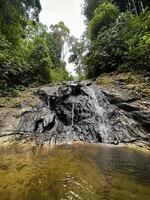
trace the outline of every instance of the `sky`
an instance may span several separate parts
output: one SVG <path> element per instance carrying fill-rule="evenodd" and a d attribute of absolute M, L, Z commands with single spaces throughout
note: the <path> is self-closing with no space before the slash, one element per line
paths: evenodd
<path fill-rule="evenodd" d="M 41 0 L 42 10 L 40 14 L 40 20 L 41 22 L 49 27 L 51 24 L 55 24 L 59 22 L 59 21 L 63 21 L 65 24 L 70 30 L 71 35 L 73 35 L 78 38 L 81 36 L 85 28 L 84 25 L 84 16 L 81 14 L 82 8 L 81 4 L 82 5 L 84 1 L 85 0 Z M 74 75 L 74 65 L 68 63 L 66 67 L 68 71 Z"/>

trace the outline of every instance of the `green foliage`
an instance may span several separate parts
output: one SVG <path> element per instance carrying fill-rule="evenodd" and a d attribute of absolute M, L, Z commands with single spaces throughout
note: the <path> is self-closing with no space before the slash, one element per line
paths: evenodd
<path fill-rule="evenodd" d="M 5 79 L 5 83 L 7 80 L 7 84 L 12 84 L 22 82 L 22 76 L 24 76 L 24 73 L 27 69 L 28 68 L 26 63 L 25 62 L 22 58 L 21 51 L 20 53 L 19 49 L 14 49 L 14 47 L 12 45 L 4 36 L 0 35 L 0 81 L 4 81 Z M 18 76 L 17 78 L 17 74 L 20 74 L 19 78 Z"/>
<path fill-rule="evenodd" d="M 31 18 L 33 20 L 37 20 L 37 22 L 39 18 L 39 14 L 42 8 L 40 2 L 40 0 L 20 0 L 18 1 L 21 5 L 20 6 L 21 10 L 25 11 L 24 12 L 24 14 L 28 19 Z M 22 7 L 22 2 L 24 3 L 24 7 Z"/>
<path fill-rule="evenodd" d="M 25 37 L 24 31 L 24 27 L 25 29 L 27 19 L 31 18 L 33 20 L 37 20 L 38 18 L 39 13 L 41 9 L 40 1 L 38 0 L 27 0 L 29 1 L 23 0 L 24 1 L 20 0 L 15 1 L 9 0 L 1 0 L 0 3 L 0 31 L 7 39 L 7 40 L 16 45 L 18 45 L 21 38 Z"/>
<path fill-rule="evenodd" d="M 59 24 L 51 25 L 49 33 L 47 26 L 43 25 L 44 24 L 38 22 L 39 13 L 41 9 L 40 0 L 19 0 L 15 1 L 9 0 L 1 0 L 0 3 L 0 95 L 15 95 L 17 90 L 34 82 L 39 83 L 44 83 L 56 81 L 70 80 L 71 78 L 65 68 L 65 64 L 64 59 L 66 53 L 65 50 L 65 43 L 68 42 L 70 32 L 63 22 L 59 22 Z"/>
<path fill-rule="evenodd" d="M 130 9 L 131 3 L 134 1 L 130 1 L 130 2 L 129 4 L 129 0 L 84 0 L 83 11 L 84 14 L 87 19 L 90 20 L 94 17 L 94 13 L 97 7 L 101 4 L 105 2 L 108 2 L 113 3 L 118 6 L 120 11 L 123 12 L 124 12 Z M 142 0 L 143 4 L 144 8 L 145 7 L 149 4 L 150 5 L 148 1 L 150 0 Z M 139 6 L 139 3 L 136 1 L 140 1 L 139 0 L 135 0 L 135 2 L 137 2 L 136 5 Z"/>
<path fill-rule="evenodd" d="M 118 6 L 120 11 L 123 12 L 125 12 L 128 8 L 129 10 L 129 1 L 125 0 L 114 0 L 110 1 L 112 2 Z"/>
<path fill-rule="evenodd" d="M 81 40 L 78 39 L 72 36 L 71 38 L 70 36 L 69 46 L 71 47 L 69 51 L 70 52 L 70 56 L 68 60 L 70 64 L 71 63 L 74 63 L 75 65 L 75 70 L 79 77 L 80 76 L 83 74 L 84 67 L 83 64 L 84 54 L 83 56 L 85 48 L 85 43 L 83 39 Z"/>
<path fill-rule="evenodd" d="M 68 42 L 69 38 L 70 30 L 65 26 L 64 22 L 59 22 L 58 24 L 52 25 L 50 27 L 50 33 L 52 37 L 51 40 L 53 44 L 53 48 L 51 48 L 51 50 L 53 57 L 52 59 L 56 61 L 57 59 L 57 62 L 55 63 L 57 67 L 61 66 L 61 60 L 64 61 L 66 54 L 65 44 Z"/>
<path fill-rule="evenodd" d="M 73 78 L 74 77 L 70 76 L 65 67 L 60 67 L 62 68 L 56 69 L 57 68 L 50 69 L 50 73 L 52 82 L 56 82 L 69 81 L 73 80 Z"/>
<path fill-rule="evenodd" d="M 89 29 L 90 33 L 90 37 L 91 39 L 95 39 L 98 36 L 99 32 L 104 30 L 108 28 L 109 28 L 110 25 L 115 22 L 117 17 L 119 14 L 119 9 L 114 5 L 108 2 L 105 2 L 101 4 L 96 8 L 94 15 L 94 16 L 90 22 Z"/>
<path fill-rule="evenodd" d="M 3 1 L 3 3 L 0 7 L 0 32 L 5 35 L 5 36 L 7 39 L 8 40 L 14 44 L 18 44 L 21 37 L 23 37 L 23 29 L 25 21 L 24 20 L 22 15 L 20 15 L 20 12 L 10 0 L 6 1 Z"/>
<path fill-rule="evenodd" d="M 92 37 L 88 54 L 84 57 L 84 62 L 86 66 L 86 72 L 88 77 L 93 77 L 105 72 L 111 72 L 115 70 L 133 70 L 149 71 L 150 67 L 149 62 L 150 64 L 150 11 L 146 9 L 144 13 L 143 11 L 140 15 L 134 15 L 128 12 L 120 13 L 114 22 L 110 20 L 112 18 L 106 18 L 106 23 L 104 19 L 104 24 L 102 24 L 105 28 L 99 28 L 100 31 L 94 32 L 94 41 Z M 96 22 L 92 23 L 93 27 L 96 26 L 93 30 L 97 30 L 98 26 Z M 109 9 L 108 14 L 109 17 L 109 11 L 111 17 L 112 11 Z M 104 10 L 100 12 L 102 16 Z M 95 15 L 91 21 L 94 21 Z M 98 24 L 102 22 L 98 20 Z"/>
<path fill-rule="evenodd" d="M 93 18 L 94 12 L 99 3 L 103 1 L 101 0 L 84 0 L 84 5 L 83 10 L 84 14 L 88 20 L 91 20 Z"/>
<path fill-rule="evenodd" d="M 49 50 L 45 42 L 42 38 L 38 37 L 34 39 L 33 45 L 33 49 L 31 54 L 29 58 L 29 61 L 32 67 L 31 73 L 33 74 L 32 79 L 33 80 L 43 83 L 50 81 L 50 67 L 51 69 L 53 65 L 50 57 Z"/>

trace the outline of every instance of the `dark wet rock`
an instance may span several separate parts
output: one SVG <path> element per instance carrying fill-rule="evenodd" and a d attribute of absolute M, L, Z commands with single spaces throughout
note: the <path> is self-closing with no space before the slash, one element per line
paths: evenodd
<path fill-rule="evenodd" d="M 109 102 L 112 104 L 127 103 L 131 103 L 136 101 L 140 99 L 139 98 L 138 96 L 134 96 L 128 97 L 122 96 L 122 97 L 117 94 L 116 95 L 116 90 L 115 93 L 113 93 L 106 91 L 101 91 L 103 92 L 105 96 L 107 96 Z"/>
<path fill-rule="evenodd" d="M 20 138 L 35 138 L 40 143 L 47 142 L 51 144 L 56 144 L 67 143 L 77 141 L 83 141 L 97 143 L 106 143 L 111 144 L 128 143 L 138 141 L 149 141 L 149 128 L 148 130 L 150 115 L 139 108 L 130 104 L 135 99 L 131 98 L 127 99 L 100 89 L 98 86 L 91 84 L 91 82 L 79 82 L 77 83 L 70 83 L 63 85 L 45 87 L 39 90 L 38 94 L 42 102 L 35 107 L 22 113 L 20 116 L 18 126 L 16 131 L 21 133 Z"/>
<path fill-rule="evenodd" d="M 122 102 L 124 103 L 122 103 L 116 104 L 117 107 L 128 112 L 137 111 L 139 111 L 141 109 L 137 107 L 127 103 Z"/>
<path fill-rule="evenodd" d="M 144 128 L 145 129 L 149 131 L 150 131 L 150 111 L 134 111 L 136 112 L 132 112 L 132 116 L 137 122 L 138 120 L 138 123 L 142 125 Z"/>
<path fill-rule="evenodd" d="M 31 99 L 27 100 L 20 104 L 22 106 L 12 109 L 7 113 L 1 114 L 0 119 L 0 138 L 4 137 L 11 136 L 18 140 L 31 139 L 35 139 L 37 144 L 49 143 L 51 144 L 59 144 L 80 141 L 92 143 L 105 143 L 118 145 L 120 143 L 128 143 L 142 141 L 149 143 L 150 141 L 150 111 L 141 109 L 136 102 L 138 98 L 136 96 L 122 95 L 118 92 L 114 90 L 110 91 L 102 89 L 91 81 L 84 81 L 75 83 L 71 82 L 63 85 L 51 85 L 40 89 L 37 93 L 39 97 L 36 104 L 32 105 Z"/>

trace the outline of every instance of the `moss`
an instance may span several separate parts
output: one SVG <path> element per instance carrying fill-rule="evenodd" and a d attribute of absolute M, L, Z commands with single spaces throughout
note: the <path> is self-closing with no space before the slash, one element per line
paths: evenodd
<path fill-rule="evenodd" d="M 97 84 L 104 86 L 107 86 L 115 87 L 116 90 L 120 88 L 123 93 L 124 89 L 127 89 L 128 93 L 130 90 L 133 95 L 138 95 L 142 97 L 147 99 L 150 98 L 150 84 L 145 80 L 150 78 L 148 77 L 143 77 L 145 76 L 134 71 L 132 71 L 130 72 L 105 74 L 103 74 L 97 78 Z"/>
<path fill-rule="evenodd" d="M 34 99 L 37 99 L 36 95 L 35 94 L 35 93 L 38 89 L 38 87 L 31 87 L 27 88 L 25 90 L 25 88 L 21 91 L 17 91 L 19 92 L 15 95 L 17 96 L 12 96 L 0 97 L 0 107 L 18 107 L 23 101 L 28 99 L 28 98 L 33 100 L 34 103 Z M 32 101 L 31 104 L 30 106 L 32 106 Z"/>
<path fill-rule="evenodd" d="M 99 78 L 98 76 L 97 83 L 97 84 L 102 85 L 107 85 L 116 84 L 116 82 L 111 75 L 107 74 L 102 74 Z"/>

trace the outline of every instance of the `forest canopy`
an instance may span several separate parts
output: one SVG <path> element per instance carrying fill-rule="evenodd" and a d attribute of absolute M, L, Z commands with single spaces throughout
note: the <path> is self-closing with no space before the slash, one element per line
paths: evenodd
<path fill-rule="evenodd" d="M 87 38 L 88 44 L 86 43 L 86 52 L 82 52 L 82 67 L 86 78 L 98 76 L 102 73 L 112 72 L 116 70 L 124 71 L 135 70 L 140 71 L 144 73 L 148 73 L 150 69 L 150 9 L 150 2 L 146 0 L 85 0 L 83 8 L 83 12 L 87 19 L 86 23 L 87 29 L 85 33 L 85 37 Z"/>
<path fill-rule="evenodd" d="M 39 14 L 42 8 L 39 0 L 0 0 L 0 91 L 1 95 L 5 95 L 16 88 L 24 86 L 27 86 L 32 83 L 44 83 L 56 81 L 67 80 L 71 78 L 66 70 L 65 65 L 63 53 L 64 45 L 67 41 L 69 36 L 69 30 L 62 21 L 58 23 L 53 25 L 48 29 L 48 27 L 39 22 Z"/>
<path fill-rule="evenodd" d="M 84 0 L 83 13 L 86 18 L 86 30 L 81 39 L 78 39 L 70 35 L 70 31 L 63 21 L 48 27 L 39 22 L 39 15 L 42 8 L 39 0 L 0 0 L 0 95 L 7 95 L 17 89 L 34 83 L 43 84 L 50 82 L 68 80 L 72 78 L 67 71 L 65 67 L 66 66 L 65 57 L 68 49 L 70 53 L 69 62 L 74 63 L 76 67 L 76 71 L 80 78 L 89 78 L 98 76 L 102 73 L 108 73 L 117 70 L 123 71 L 138 70 L 148 74 L 150 67 L 150 9 L 150 0 Z M 66 43 L 68 47 L 66 48 Z"/>

